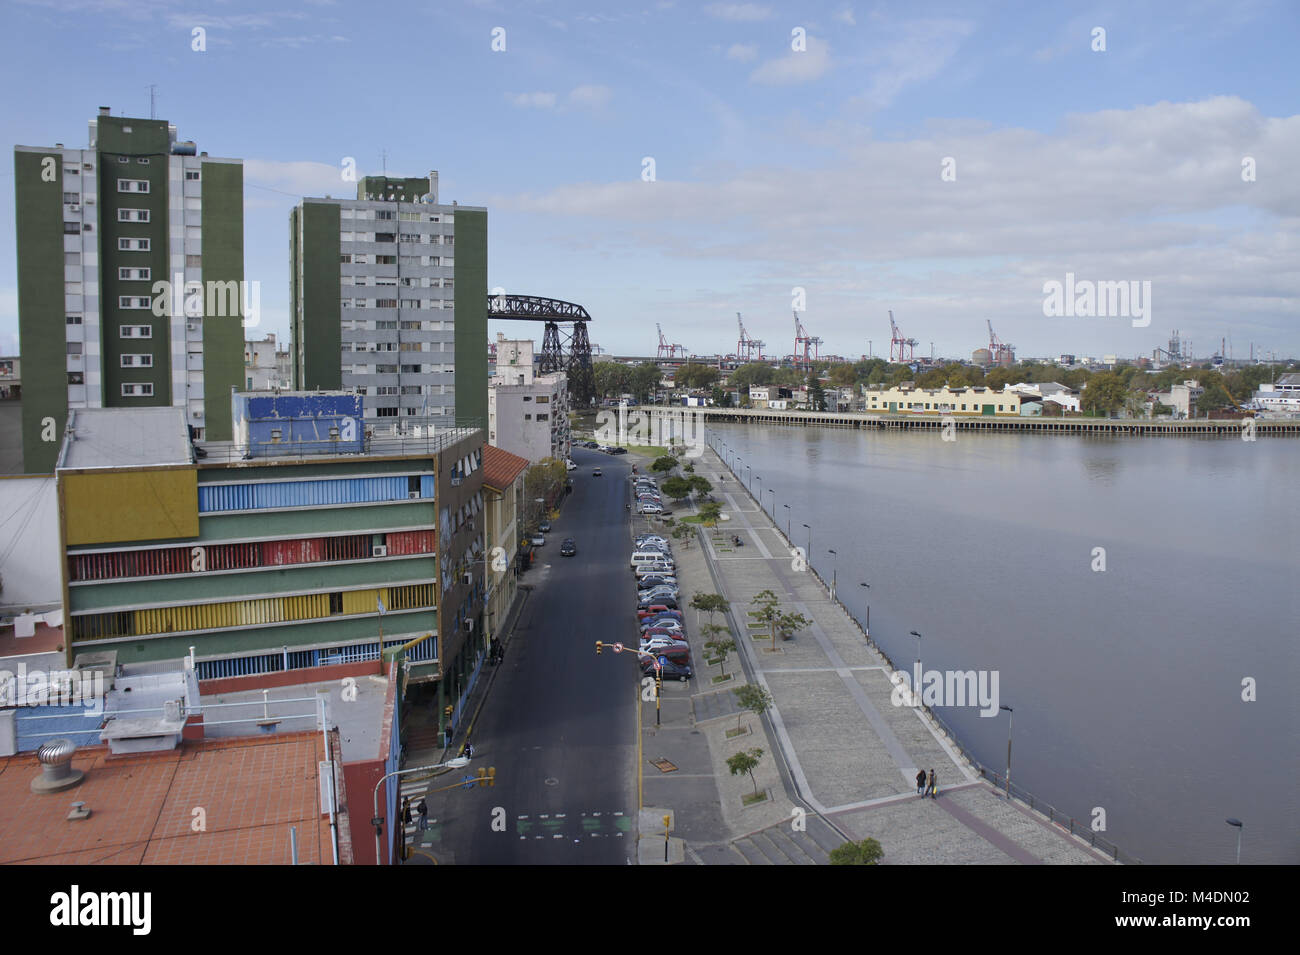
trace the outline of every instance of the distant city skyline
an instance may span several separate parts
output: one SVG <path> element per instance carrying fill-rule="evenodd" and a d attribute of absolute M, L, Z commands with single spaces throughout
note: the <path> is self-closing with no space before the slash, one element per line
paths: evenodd
<path fill-rule="evenodd" d="M 889 309 L 920 354 L 965 359 L 988 342 L 986 319 L 1020 357 L 1149 355 L 1177 330 L 1204 360 L 1228 337 L 1233 358 L 1300 355 L 1300 180 L 1300 78 L 1292 47 L 1300 29 L 1300 8 L 1284 2 L 1153 4 L 1134 9 L 933 3 L 921 14 L 903 3 L 651 3 L 642 8 L 484 2 L 374 7 L 336 0 L 269 7 L 236 0 L 200 14 L 177 0 L 20 0 L 8 6 L 2 69 L 14 96 L 2 122 L 9 145 L 84 145 L 86 122 L 105 104 L 117 115 L 166 118 L 201 151 L 245 161 L 245 278 L 260 283 L 262 323 L 243 332 L 289 343 L 289 211 L 303 196 L 355 196 L 355 175 L 440 176 L 442 200 L 488 209 L 488 287 L 579 302 L 592 314 L 591 340 L 611 354 L 654 355 L 659 322 L 667 339 L 698 355 L 734 352 L 737 314 L 777 358 L 793 351 L 795 298 L 803 296 L 800 320 L 828 354 L 889 356 Z M 1149 319 L 1045 315 L 1046 286 L 1070 276 L 1092 283 L 1150 282 Z M 13 159 L 0 203 L 0 354 L 18 354 Z M 488 335 L 541 338 L 536 325 L 491 321 Z"/>

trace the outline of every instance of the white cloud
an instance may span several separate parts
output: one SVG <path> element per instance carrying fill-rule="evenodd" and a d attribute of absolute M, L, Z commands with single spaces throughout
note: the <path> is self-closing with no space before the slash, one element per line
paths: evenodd
<path fill-rule="evenodd" d="M 599 108 L 607 104 L 612 96 L 612 92 L 608 87 L 601 85 L 582 85 L 572 89 L 568 95 L 568 104 L 573 107 Z"/>
<path fill-rule="evenodd" d="M 753 44 L 744 44 L 736 43 L 729 47 L 725 53 L 728 59 L 746 62 L 754 59 L 757 55 L 757 45 Z"/>
<path fill-rule="evenodd" d="M 946 20 L 923 20 L 901 24 L 896 30 L 888 45 L 873 55 L 868 87 L 853 103 L 872 109 L 881 109 L 889 106 L 906 86 L 933 78 L 955 55 L 964 39 L 974 30 L 970 21 Z"/>
<path fill-rule="evenodd" d="M 851 7 L 845 7 L 833 15 L 835 19 L 850 26 L 856 26 L 856 21 L 853 11 Z"/>
<path fill-rule="evenodd" d="M 751 3 L 709 3 L 702 9 L 706 14 L 715 18 L 735 22 L 749 22 L 765 20 L 772 16 L 772 8 Z"/>
<path fill-rule="evenodd" d="M 750 81 L 767 85 L 787 85 L 810 82 L 820 78 L 830 67 L 829 49 L 825 42 L 807 35 L 805 51 L 792 50 L 785 56 L 765 62 L 751 73 Z"/>
<path fill-rule="evenodd" d="M 277 161 L 253 159 L 245 159 L 243 163 L 245 184 L 259 190 L 269 190 L 296 196 L 322 197 L 328 194 L 335 197 L 354 197 L 356 193 L 355 183 L 343 179 L 344 157 L 340 157 L 339 165 L 333 166 L 321 162 L 303 161 Z M 366 173 L 358 169 L 356 175 L 358 179 Z"/>
<path fill-rule="evenodd" d="M 1300 242 L 1300 179 L 1275 175 L 1244 184 L 1239 173 L 1242 154 L 1276 164 L 1300 152 L 1300 116 L 1267 118 L 1239 97 L 1219 97 L 1198 102 L 1166 103 L 1070 116 L 1057 132 L 938 124 L 908 141 L 881 141 L 830 132 L 825 136 L 835 158 L 813 168 L 757 167 L 697 181 L 571 183 L 538 195 L 491 196 L 486 205 L 499 210 L 542 215 L 560 243 L 578 235 L 609 253 L 658 260 L 665 275 L 692 274 L 702 260 L 720 262 L 716 274 L 780 274 L 785 285 L 806 284 L 822 304 L 817 334 L 847 337 L 865 312 L 885 322 L 882 303 L 908 301 L 912 326 L 932 324 L 928 340 L 977 338 L 969 325 L 988 315 L 1008 341 L 1037 338 L 1044 348 L 1075 336 L 1110 335 L 1108 351 L 1150 352 L 1175 321 L 1188 337 L 1217 339 L 1225 316 L 1233 316 L 1235 335 L 1257 341 L 1295 335 L 1288 318 L 1300 312 L 1300 274 L 1294 267 L 1294 250 Z M 1063 278 L 1067 270 L 1087 279 L 1153 281 L 1155 323 L 1148 331 L 1110 326 L 1105 331 L 1047 328 L 1041 315 L 1043 281 Z M 956 157 L 957 181 L 941 181 L 941 159 Z"/>
<path fill-rule="evenodd" d="M 509 93 L 505 94 L 507 101 L 516 107 L 525 108 L 551 109 L 556 105 L 557 97 L 554 92 L 536 92 L 513 94 Z"/>

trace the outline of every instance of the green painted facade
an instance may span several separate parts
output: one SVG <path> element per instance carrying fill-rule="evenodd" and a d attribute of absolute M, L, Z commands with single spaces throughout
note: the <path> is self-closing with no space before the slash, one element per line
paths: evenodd
<path fill-rule="evenodd" d="M 294 388 L 301 390 L 338 390 L 342 387 L 340 277 L 340 207 L 334 203 L 305 200 L 291 215 L 291 247 L 294 258 L 291 267 L 291 314 Z"/>
<path fill-rule="evenodd" d="M 243 211 L 243 169 L 241 163 L 203 162 L 201 170 L 202 194 L 202 278 L 206 289 L 214 282 L 244 282 Z M 230 393 L 233 388 L 242 390 L 244 383 L 244 303 L 241 294 L 240 316 L 205 316 L 203 323 L 205 440 L 233 440 Z"/>
<path fill-rule="evenodd" d="M 354 642 L 378 639 L 380 616 L 368 615 L 330 619 L 308 624 L 153 638 L 145 640 L 98 644 L 90 641 L 76 643 L 78 652 L 88 652 L 95 648 L 116 650 L 120 664 L 182 659 L 194 646 L 197 658 L 264 652 L 276 652 L 287 646 L 290 650 L 313 645 L 343 645 Z M 407 612 L 390 612 L 382 618 L 386 641 L 394 633 L 426 633 L 437 629 L 437 614 L 433 609 Z"/>
<path fill-rule="evenodd" d="M 136 309 L 119 307 L 121 296 L 154 298 L 154 283 L 169 280 L 167 239 L 169 134 L 167 122 L 102 116 L 97 119 L 100 291 L 103 406 L 140 407 L 166 406 L 172 404 L 170 368 L 171 364 L 170 296 L 165 296 L 160 308 Z M 149 238 L 149 252 L 118 252 L 119 238 Z M 153 330 L 151 339 L 121 338 L 120 325 L 147 325 Z M 122 354 L 151 354 L 153 367 L 121 367 Z M 149 193 L 119 193 L 118 182 L 123 179 L 148 181 Z M 120 267 L 150 268 L 150 280 L 125 280 L 118 277 Z M 123 383 L 151 383 L 152 396 L 122 396 Z M 144 209 L 149 211 L 149 222 L 120 222 L 120 209 Z"/>
<path fill-rule="evenodd" d="M 487 211 L 470 211 L 458 208 L 455 212 L 454 312 L 455 316 L 455 415 L 457 426 L 479 428 L 486 433 L 488 421 L 487 328 Z"/>
<path fill-rule="evenodd" d="M 14 150 L 15 202 L 20 347 L 23 375 L 22 426 L 23 468 L 26 473 L 53 473 L 68 418 L 66 355 L 66 323 L 64 289 L 64 249 L 62 217 L 63 165 L 61 151 L 51 149 L 47 154 Z M 55 169 L 53 181 L 42 180 L 43 169 Z"/>

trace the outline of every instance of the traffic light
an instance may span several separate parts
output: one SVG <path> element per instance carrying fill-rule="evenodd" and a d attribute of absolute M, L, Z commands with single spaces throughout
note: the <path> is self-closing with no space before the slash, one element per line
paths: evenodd
<path fill-rule="evenodd" d="M 477 784 L 481 787 L 487 784 L 487 772 L 485 768 L 479 767 L 476 772 Z"/>
<path fill-rule="evenodd" d="M 483 768 L 480 767 L 477 771 L 476 777 L 476 781 L 479 786 L 495 786 L 495 767 Z"/>
<path fill-rule="evenodd" d="M 596 641 L 595 645 L 597 654 L 601 654 L 603 650 L 603 641 Z"/>
<path fill-rule="evenodd" d="M 454 705 L 447 705 L 444 709 L 444 714 L 447 720 L 450 720 L 454 712 Z"/>
<path fill-rule="evenodd" d="M 489 767 L 487 771 L 488 787 L 494 787 L 495 783 L 495 767 Z"/>

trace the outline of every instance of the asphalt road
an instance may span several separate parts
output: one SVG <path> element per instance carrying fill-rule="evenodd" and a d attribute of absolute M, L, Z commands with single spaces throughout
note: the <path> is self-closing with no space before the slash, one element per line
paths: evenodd
<path fill-rule="evenodd" d="M 631 545 L 627 510 L 630 467 L 627 457 L 574 448 L 573 489 L 533 566 L 519 581 L 533 588 L 525 600 L 500 672 L 474 727 L 475 765 L 496 767 L 496 786 L 440 793 L 429 801 L 435 819 L 431 851 L 457 864 L 626 864 L 635 858 L 636 794 L 636 705 L 639 675 L 634 654 L 595 653 L 595 641 L 633 640 L 635 584 L 627 563 Z M 577 556 L 559 557 L 560 542 L 568 536 L 576 540 Z M 602 478 L 591 476 L 596 465 L 604 471 Z"/>

